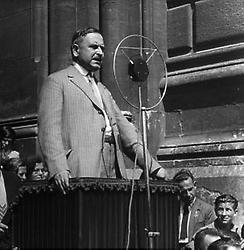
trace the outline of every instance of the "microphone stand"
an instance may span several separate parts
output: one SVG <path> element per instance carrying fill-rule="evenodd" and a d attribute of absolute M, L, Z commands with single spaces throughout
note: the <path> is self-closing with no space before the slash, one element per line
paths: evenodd
<path fill-rule="evenodd" d="M 148 249 L 154 249 L 153 243 L 153 238 L 160 235 L 160 232 L 156 232 L 152 231 L 152 222 L 151 203 L 150 187 L 149 178 L 149 169 L 148 162 L 147 143 L 147 125 L 146 112 L 146 108 L 140 105 L 140 110 L 142 122 L 142 135 L 143 151 L 145 168 L 146 186 L 147 195 L 148 215 L 148 227 L 146 228 L 145 229 L 147 237 L 148 243 Z M 139 100 L 140 104 L 142 103 L 141 100 L 142 100 L 141 95 L 141 86 L 139 86 Z"/>
<path fill-rule="evenodd" d="M 148 249 L 153 249 L 153 238 L 160 235 L 160 232 L 153 232 L 152 229 L 151 203 L 150 193 L 149 174 L 148 161 L 147 138 L 147 132 L 146 111 L 151 110 L 159 105 L 162 101 L 165 95 L 167 87 L 167 68 L 164 59 L 159 50 L 157 46 L 153 41 L 146 37 L 141 35 L 136 34 L 132 34 L 127 36 L 120 41 L 115 50 L 113 58 L 113 75 L 119 91 L 124 100 L 132 107 L 139 110 L 140 117 L 139 119 L 142 125 L 142 132 L 143 152 L 145 167 L 144 171 L 144 175 L 146 179 L 147 192 L 148 214 L 148 228 L 144 228 L 147 234 L 148 244 Z M 163 81 L 164 85 L 164 89 L 160 99 L 155 104 L 150 107 L 142 107 L 141 102 L 141 84 L 147 80 L 149 74 L 148 63 L 150 59 L 156 52 L 158 52 L 163 64 L 163 74 L 160 81 Z M 140 104 L 139 107 L 128 100 L 124 95 L 119 85 L 116 73 L 116 58 L 118 55 L 119 48 L 121 50 L 128 60 L 129 64 L 128 66 L 129 76 L 132 81 L 139 83 L 139 100 Z M 140 46 L 139 48 L 132 46 L 121 46 L 125 41 L 131 38 L 140 38 Z M 125 52 L 126 49 L 130 49 L 138 51 L 138 48 L 140 53 L 136 54 L 132 57 L 128 56 Z M 151 55 L 145 60 L 143 56 L 146 49 L 151 52 Z M 149 43 L 149 47 L 143 47 L 144 43 L 142 40 L 143 39 Z"/>

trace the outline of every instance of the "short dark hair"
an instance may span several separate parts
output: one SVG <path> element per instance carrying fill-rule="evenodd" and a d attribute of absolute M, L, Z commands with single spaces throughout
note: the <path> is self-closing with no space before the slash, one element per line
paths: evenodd
<path fill-rule="evenodd" d="M 236 210 L 238 206 L 238 200 L 233 196 L 229 194 L 223 194 L 219 196 L 215 199 L 215 203 L 214 204 L 216 209 L 220 203 L 226 203 L 228 202 L 233 204 L 234 211 L 235 210 Z"/>
<path fill-rule="evenodd" d="M 31 178 L 30 177 L 32 173 L 35 169 L 36 165 L 36 163 L 42 163 L 44 164 L 42 157 L 39 155 L 32 155 L 31 157 L 30 155 L 26 161 L 27 169 L 27 178 Z"/>
<path fill-rule="evenodd" d="M 82 37 L 85 37 L 87 34 L 92 33 L 97 33 L 101 34 L 100 33 L 99 29 L 92 27 L 88 27 L 84 29 L 80 29 L 76 31 L 75 31 L 72 37 L 72 45 L 78 38 Z"/>
<path fill-rule="evenodd" d="M 232 246 L 240 248 L 241 246 L 241 244 L 239 242 L 229 238 L 222 238 L 220 239 L 215 241 L 210 244 L 207 249 L 210 250 L 223 250 L 228 249 L 229 246 Z"/>
<path fill-rule="evenodd" d="M 241 238 L 239 234 L 237 232 L 233 231 L 221 231 L 222 236 L 221 237 L 225 239 L 230 239 L 232 240 L 240 243 L 241 242 Z"/>
<path fill-rule="evenodd" d="M 73 55 L 72 48 L 73 50 L 73 45 L 79 40 L 81 39 L 79 38 L 84 38 L 87 34 L 92 33 L 97 33 L 101 34 L 99 30 L 100 29 L 98 29 L 94 27 L 88 27 L 84 29 L 79 29 L 75 31 L 72 37 L 71 43 L 71 47 L 70 50 L 71 48 L 72 59 L 75 60 L 74 56 Z"/>
<path fill-rule="evenodd" d="M 206 227 L 208 228 L 204 228 L 197 232 L 194 239 L 194 246 L 195 250 L 197 250 L 202 249 L 202 245 L 204 241 L 205 236 L 209 235 L 210 236 L 214 236 L 219 237 L 217 236 L 221 237 L 220 233 L 219 232 L 216 228 L 210 228 Z"/>
<path fill-rule="evenodd" d="M 194 177 L 190 170 L 185 169 L 181 169 L 181 170 L 177 172 L 173 178 L 174 181 L 178 183 L 182 182 L 183 181 L 188 179 L 190 177 L 194 182 Z"/>

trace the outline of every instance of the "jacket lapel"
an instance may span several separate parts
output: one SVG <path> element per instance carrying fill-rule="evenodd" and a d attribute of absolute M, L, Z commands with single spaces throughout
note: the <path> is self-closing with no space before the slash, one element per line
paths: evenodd
<path fill-rule="evenodd" d="M 105 92 L 105 88 L 103 84 L 100 82 L 98 82 L 97 85 L 99 89 L 102 99 L 104 107 L 104 109 L 109 119 L 111 127 L 113 124 L 113 120 L 112 122 L 113 114 L 113 113 L 111 109 L 110 99 L 107 96 Z"/>
<path fill-rule="evenodd" d="M 192 238 L 194 230 L 194 227 L 198 221 L 198 216 L 195 216 L 198 214 L 196 214 L 198 209 L 201 207 L 201 203 L 200 205 L 199 202 L 197 198 L 196 199 L 193 204 L 191 211 L 190 219 L 189 228 L 189 236 Z"/>
<path fill-rule="evenodd" d="M 81 76 L 83 75 L 73 66 L 69 66 L 71 67 L 68 67 L 68 71 L 67 75 L 70 82 L 76 86 L 92 101 L 96 106 L 102 110 L 102 108 L 99 104 L 96 97 L 95 96 L 91 87 L 87 81 L 86 82 L 85 76 Z"/>

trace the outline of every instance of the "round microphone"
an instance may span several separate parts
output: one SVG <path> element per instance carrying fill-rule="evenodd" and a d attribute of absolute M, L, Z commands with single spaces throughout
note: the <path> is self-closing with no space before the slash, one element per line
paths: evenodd
<path fill-rule="evenodd" d="M 130 59 L 128 68 L 128 72 L 131 79 L 132 80 L 138 82 L 143 82 L 147 80 L 149 74 L 149 70 L 146 62 L 140 55 L 136 55 L 131 58 Z"/>

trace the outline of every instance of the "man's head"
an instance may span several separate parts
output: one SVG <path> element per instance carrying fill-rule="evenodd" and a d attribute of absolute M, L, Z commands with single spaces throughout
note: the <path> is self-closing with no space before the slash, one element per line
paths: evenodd
<path fill-rule="evenodd" d="M 75 32 L 72 38 L 71 48 L 72 58 L 72 59 L 88 71 L 94 72 L 100 69 L 102 64 L 102 60 L 104 56 L 104 43 L 103 38 L 99 30 L 95 28 L 91 27 L 88 28 L 83 30 L 79 30 Z"/>
<path fill-rule="evenodd" d="M 192 174 L 189 170 L 183 169 L 182 169 L 178 172 L 177 172 L 173 179 L 175 182 L 179 184 L 181 195 L 181 199 L 187 204 L 191 204 L 194 199 L 196 195 L 196 188 L 195 183 L 196 185 L 194 178 Z"/>
<path fill-rule="evenodd" d="M 223 195 L 218 196 L 215 201 L 215 212 L 217 217 L 217 221 L 220 226 L 223 227 L 227 227 L 231 225 L 232 225 L 234 217 L 237 213 L 238 202 L 236 198 L 231 195 L 227 194 L 223 194 Z"/>
<path fill-rule="evenodd" d="M 220 234 L 217 229 L 213 228 L 206 228 L 204 229 L 203 229 L 196 234 L 194 240 L 194 249 L 197 250 L 207 250 L 209 245 L 213 242 L 221 238 Z"/>
<path fill-rule="evenodd" d="M 27 173 L 27 169 L 26 165 L 23 164 L 23 165 L 18 166 L 17 170 L 17 174 L 21 181 L 25 181 L 27 177 L 26 178 Z"/>

